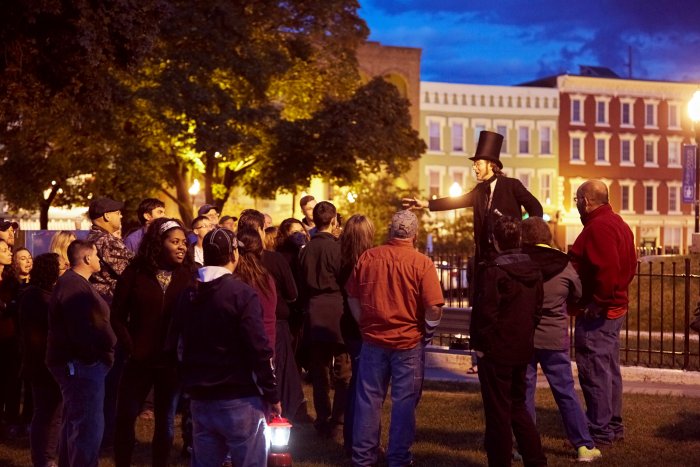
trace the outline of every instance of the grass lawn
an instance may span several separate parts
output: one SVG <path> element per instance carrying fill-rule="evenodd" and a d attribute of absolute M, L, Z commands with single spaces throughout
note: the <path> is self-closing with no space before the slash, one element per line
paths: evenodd
<path fill-rule="evenodd" d="M 700 399 L 679 397 L 624 394 L 625 442 L 603 451 L 603 460 L 597 464 L 608 466 L 686 466 L 697 465 L 697 453 L 700 448 Z M 423 398 L 418 408 L 418 428 L 414 454 L 417 465 L 434 467 L 449 466 L 481 466 L 486 464 L 486 457 L 482 448 L 484 427 L 482 406 L 478 386 L 453 383 L 427 383 Z M 342 439 L 322 440 L 317 437 L 312 426 L 307 424 L 295 427 L 292 434 L 292 450 L 295 467 L 345 466 L 350 464 L 343 454 Z M 537 392 L 538 424 L 550 466 L 569 465 L 574 461 L 574 452 L 564 435 L 558 411 L 548 389 L 542 389 Z M 0 465 L 6 467 L 31 465 L 28 450 L 28 439 L 0 442 Z M 138 420 L 138 442 L 134 458 L 134 466 L 150 466 L 150 447 L 148 443 L 154 422 Z M 181 444 L 178 427 L 172 461 L 173 466 L 185 466 L 189 463 L 179 455 Z M 388 401 L 384 413 L 384 426 L 388 427 Z M 112 466 L 111 459 L 104 458 L 100 465 Z M 304 388 L 311 401 L 310 387 Z"/>

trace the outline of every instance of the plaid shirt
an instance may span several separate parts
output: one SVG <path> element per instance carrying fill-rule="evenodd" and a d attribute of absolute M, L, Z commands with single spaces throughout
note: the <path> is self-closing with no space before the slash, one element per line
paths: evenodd
<path fill-rule="evenodd" d="M 87 240 L 94 242 L 99 256 L 101 260 L 101 270 L 91 276 L 90 281 L 93 286 L 108 303 L 111 304 L 114 291 L 116 284 L 118 278 L 133 258 L 134 254 L 125 245 L 122 239 L 111 234 L 102 228 L 93 224 L 88 234 Z"/>

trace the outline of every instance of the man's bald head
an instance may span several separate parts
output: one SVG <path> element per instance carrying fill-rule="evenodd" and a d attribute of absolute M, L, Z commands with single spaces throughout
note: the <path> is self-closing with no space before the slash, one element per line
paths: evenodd
<path fill-rule="evenodd" d="M 586 198 L 590 204 L 594 207 L 609 203 L 608 190 L 606 184 L 599 180 L 592 179 L 585 182 L 581 185 L 577 191 L 577 198 Z"/>

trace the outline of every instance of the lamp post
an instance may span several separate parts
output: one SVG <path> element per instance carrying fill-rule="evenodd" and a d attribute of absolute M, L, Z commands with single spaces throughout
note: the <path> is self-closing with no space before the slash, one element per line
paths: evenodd
<path fill-rule="evenodd" d="M 195 198 L 199 192 L 200 190 L 200 183 L 198 179 L 194 179 L 192 184 L 189 188 L 188 191 L 189 195 L 190 193 L 192 206 L 193 214 L 194 216 L 195 208 Z"/>
<path fill-rule="evenodd" d="M 461 196 L 463 192 L 461 185 L 457 182 L 455 181 L 451 186 L 449 189 L 449 196 L 453 198 Z M 455 238 L 455 242 L 457 237 L 456 233 L 457 225 L 457 211 L 455 208 L 454 212 L 454 216 L 455 232 L 454 231 Z"/>
<path fill-rule="evenodd" d="M 690 118 L 693 123 L 693 128 L 695 135 L 695 143 L 696 147 L 695 154 L 695 166 L 696 170 L 695 183 L 695 201 L 694 205 L 695 219 L 695 234 L 700 233 L 700 199 L 699 195 L 700 183 L 700 169 L 699 165 L 700 161 L 700 124 L 700 90 L 694 92 L 694 94 L 688 104 L 688 113 Z"/>

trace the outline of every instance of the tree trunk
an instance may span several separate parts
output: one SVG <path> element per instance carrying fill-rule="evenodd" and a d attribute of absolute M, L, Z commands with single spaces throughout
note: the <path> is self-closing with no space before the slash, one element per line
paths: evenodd
<path fill-rule="evenodd" d="M 47 198 L 42 200 L 40 203 L 40 230 L 48 230 L 48 223 L 49 217 L 48 212 L 51 205 L 57 194 L 60 187 L 58 183 L 53 184 L 50 192 Z"/>
<path fill-rule="evenodd" d="M 193 219 L 193 209 L 192 200 L 188 190 L 187 182 L 188 180 L 188 169 L 186 165 L 178 161 L 175 161 L 167 167 L 167 171 L 171 178 L 168 182 L 175 186 L 176 196 L 173 201 L 176 201 L 181 219 L 186 226 L 190 225 Z"/>

